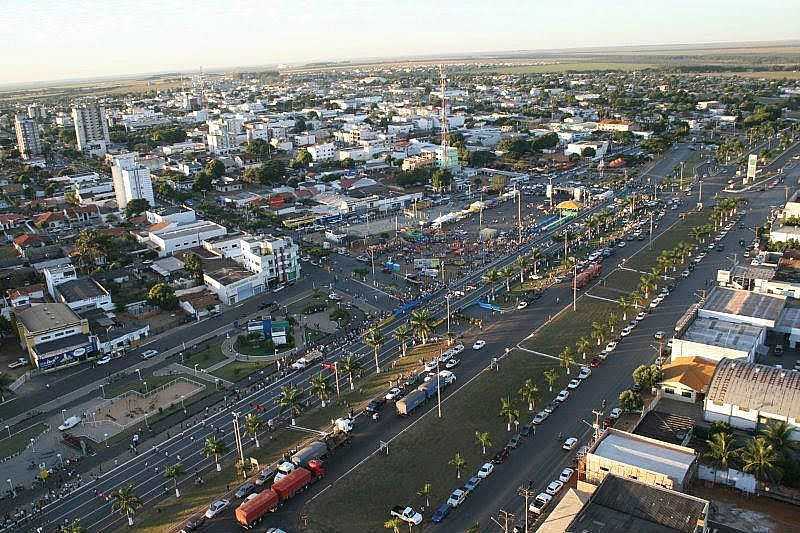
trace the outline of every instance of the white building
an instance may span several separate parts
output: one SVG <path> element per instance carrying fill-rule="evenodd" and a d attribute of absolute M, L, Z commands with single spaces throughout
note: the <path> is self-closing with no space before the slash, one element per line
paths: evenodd
<path fill-rule="evenodd" d="M 132 199 L 145 199 L 151 207 L 155 205 L 150 169 L 136 162 L 136 153 L 127 153 L 114 157 L 112 168 L 112 175 L 118 208 L 122 211 Z"/>
<path fill-rule="evenodd" d="M 202 242 L 208 239 L 225 235 L 228 231 L 225 227 L 210 221 L 198 220 L 190 223 L 178 225 L 170 225 L 163 229 L 158 229 L 149 233 L 149 239 L 157 249 L 160 257 L 162 257 L 172 254 L 177 251 L 185 250 L 201 246 Z"/>
<path fill-rule="evenodd" d="M 74 266 L 70 263 L 49 266 L 43 269 L 42 273 L 44 276 L 48 292 L 51 298 L 56 299 L 56 292 L 55 288 L 59 285 L 77 279 L 77 272 Z"/>
<path fill-rule="evenodd" d="M 85 105 L 72 108 L 72 114 L 76 135 L 78 147 L 81 151 L 92 155 L 101 156 L 106 153 L 106 147 L 110 140 L 105 109 L 96 105 Z"/>
<path fill-rule="evenodd" d="M 564 152 L 565 155 L 576 154 L 582 156 L 585 149 L 590 148 L 596 152 L 592 159 L 598 159 L 604 156 L 608 147 L 608 141 L 581 141 L 583 142 L 572 143 L 568 144 Z"/>
<path fill-rule="evenodd" d="M 27 160 L 33 158 L 42 154 L 42 145 L 40 140 L 37 123 L 34 119 L 20 115 L 15 116 L 15 128 L 19 152 L 23 158 Z"/>
<path fill-rule="evenodd" d="M 307 150 L 314 161 L 327 161 L 335 159 L 337 154 L 337 151 L 333 143 L 325 143 L 321 144 L 317 144 L 307 147 Z"/>

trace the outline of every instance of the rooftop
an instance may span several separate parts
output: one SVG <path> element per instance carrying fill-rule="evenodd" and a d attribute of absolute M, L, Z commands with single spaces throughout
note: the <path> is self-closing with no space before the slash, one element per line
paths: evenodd
<path fill-rule="evenodd" d="M 83 300 L 105 296 L 107 293 L 97 282 L 90 278 L 78 278 L 80 279 L 71 280 L 57 286 L 58 292 L 66 302 L 75 302 Z"/>
<path fill-rule="evenodd" d="M 666 382 L 679 383 L 696 391 L 705 391 L 711 381 L 716 365 L 716 364 L 700 357 L 678 357 L 673 359 L 662 367 L 663 378 L 661 382 Z"/>
<path fill-rule="evenodd" d="M 707 311 L 777 321 L 785 304 L 786 297 L 782 296 L 759 293 L 743 290 L 717 287 L 712 290 L 703 306 L 703 310 Z"/>
<path fill-rule="evenodd" d="M 737 278 L 770 280 L 775 277 L 776 271 L 776 267 L 757 265 L 738 265 L 733 268 L 731 272 L 731 276 Z"/>
<path fill-rule="evenodd" d="M 709 505 L 709 501 L 659 487 L 648 485 L 638 481 L 607 475 L 578 515 L 566 528 L 566 532 L 585 533 L 599 533 L 622 532 L 670 533 L 675 532 L 694 533 L 698 525 L 706 522 Z"/>
<path fill-rule="evenodd" d="M 229 285 L 245 279 L 254 275 L 253 273 L 247 270 L 237 263 L 229 259 L 220 259 L 209 263 L 208 265 L 203 264 L 205 269 L 204 273 L 222 285 Z"/>
<path fill-rule="evenodd" d="M 593 455 L 653 472 L 664 474 L 682 484 L 691 466 L 695 460 L 695 454 L 693 449 L 666 443 L 657 440 L 612 429 L 608 429 L 591 452 Z"/>
<path fill-rule="evenodd" d="M 24 309 L 15 310 L 16 319 L 22 323 L 29 332 L 33 333 L 46 331 L 52 329 L 56 329 L 79 323 L 80 319 L 66 304 L 52 303 L 45 304 L 36 304 Z"/>
<path fill-rule="evenodd" d="M 703 344 L 749 352 L 758 341 L 761 334 L 762 327 L 749 324 L 732 322 L 715 318 L 703 318 L 697 317 L 680 338 L 686 340 Z"/>
<path fill-rule="evenodd" d="M 800 419 L 800 372 L 752 363 L 745 363 L 729 359 L 721 359 L 710 384 L 706 400 L 717 405 L 735 405 L 742 409 L 756 410 L 786 418 Z"/>

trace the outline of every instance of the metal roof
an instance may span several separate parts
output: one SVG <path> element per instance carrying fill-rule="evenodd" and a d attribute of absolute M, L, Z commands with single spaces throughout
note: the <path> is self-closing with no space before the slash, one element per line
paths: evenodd
<path fill-rule="evenodd" d="M 800 372 L 752 363 L 746 363 L 730 359 L 722 359 L 718 364 L 708 391 L 707 400 L 718 405 L 734 405 L 738 407 L 786 418 L 800 419 Z"/>
<path fill-rule="evenodd" d="M 720 313 L 770 320 L 774 321 L 778 319 L 785 304 L 786 297 L 782 296 L 759 293 L 744 290 L 716 287 L 710 293 L 703 306 L 703 310 Z"/>
<path fill-rule="evenodd" d="M 760 337 L 763 327 L 742 323 L 732 322 L 715 318 L 701 318 L 697 317 L 679 339 L 714 346 L 750 352 Z"/>
<path fill-rule="evenodd" d="M 641 469 L 666 475 L 682 485 L 696 457 L 693 449 L 667 443 L 626 432 L 609 429 L 603 436 L 591 452 L 595 456 L 602 457 L 620 463 L 637 467 Z"/>

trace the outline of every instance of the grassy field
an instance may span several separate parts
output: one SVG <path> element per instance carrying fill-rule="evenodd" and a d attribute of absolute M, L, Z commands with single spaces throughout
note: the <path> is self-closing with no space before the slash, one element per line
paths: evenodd
<path fill-rule="evenodd" d="M 653 64 L 641 63 L 592 62 L 588 61 L 583 62 L 569 62 L 535 65 L 504 66 L 498 67 L 490 67 L 486 69 L 474 69 L 478 72 L 484 73 L 490 71 L 500 74 L 523 74 L 546 73 L 584 72 L 595 71 L 607 71 L 612 70 L 627 71 L 638 70 L 657 67 Z"/>
<path fill-rule="evenodd" d="M 213 345 L 202 351 L 184 354 L 184 365 L 190 367 L 196 364 L 201 368 L 207 368 L 226 359 L 226 358 L 221 349 L 221 345 Z"/>
<path fill-rule="evenodd" d="M 784 80 L 800 80 L 800 71 L 765 71 L 761 72 L 709 72 L 703 74 L 710 76 L 718 76 L 739 77 L 751 79 Z"/>
<path fill-rule="evenodd" d="M 263 369 L 266 374 L 271 374 L 275 372 L 277 368 L 275 363 L 250 362 L 238 361 L 233 361 L 210 373 L 222 379 L 232 382 L 236 382 L 255 372 L 257 372 Z"/>
<path fill-rule="evenodd" d="M 17 453 L 25 449 L 29 444 L 31 438 L 34 438 L 45 432 L 49 427 L 43 423 L 37 423 L 16 433 L 13 433 L 9 438 L 5 432 L 4 438 L 0 439 L 0 458 L 8 457 Z"/>
<path fill-rule="evenodd" d="M 708 223 L 709 210 L 698 212 L 692 212 L 655 240 L 654 241 L 654 250 L 644 250 L 630 259 L 626 263 L 627 267 L 639 270 L 647 271 L 655 265 L 655 260 L 662 251 L 673 248 L 680 242 L 693 242 L 688 232 L 691 228 Z"/>

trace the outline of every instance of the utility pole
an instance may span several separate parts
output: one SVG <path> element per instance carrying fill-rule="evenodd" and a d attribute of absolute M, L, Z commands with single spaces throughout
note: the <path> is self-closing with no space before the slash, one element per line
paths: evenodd
<path fill-rule="evenodd" d="M 573 285 L 573 311 L 577 310 L 576 309 L 577 295 L 577 261 L 574 266 Z"/>
<path fill-rule="evenodd" d="M 550 207 L 554 206 L 553 205 L 553 198 L 554 194 L 553 185 L 553 179 L 551 175 L 549 178 L 548 176 L 549 181 L 550 203 Z"/>
<path fill-rule="evenodd" d="M 447 333 L 449 336 L 450 332 L 450 299 L 451 295 L 449 293 L 445 296 L 446 300 L 446 306 L 447 328 Z"/>
<path fill-rule="evenodd" d="M 650 239 L 649 246 L 650 250 L 653 250 L 653 228 L 654 224 L 653 215 L 651 211 L 650 218 Z"/>
<path fill-rule="evenodd" d="M 239 412 L 233 412 L 233 426 L 236 446 L 239 453 L 242 469 L 243 475 L 246 479 L 247 475 L 245 468 L 245 462 L 239 424 Z"/>
<path fill-rule="evenodd" d="M 522 233 L 523 227 L 521 213 L 522 208 L 521 203 L 521 191 L 518 185 L 517 186 L 518 208 L 518 221 L 519 237 L 520 243 L 522 240 Z"/>
<path fill-rule="evenodd" d="M 498 518 L 490 517 L 491 520 L 503 529 L 504 533 L 508 533 L 510 532 L 514 522 L 515 516 L 514 514 L 501 509 L 498 514 Z M 527 509 L 525 511 L 527 514 Z"/>
<path fill-rule="evenodd" d="M 442 351 L 440 348 L 440 353 L 437 359 L 437 404 L 438 418 L 442 418 L 441 399 L 441 395 L 440 372 L 440 363 L 442 355 Z"/>
<path fill-rule="evenodd" d="M 522 485 L 518 490 L 518 495 L 522 496 L 525 500 L 525 504 L 524 509 L 525 515 L 524 532 L 527 533 L 529 532 L 529 522 L 528 515 L 529 499 L 534 498 L 536 494 L 536 492 Z"/>

